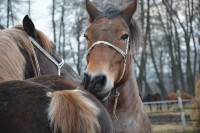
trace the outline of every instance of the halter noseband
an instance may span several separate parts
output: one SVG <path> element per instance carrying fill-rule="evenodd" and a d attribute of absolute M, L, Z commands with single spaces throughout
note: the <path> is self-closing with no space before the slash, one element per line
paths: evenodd
<path fill-rule="evenodd" d="M 57 66 L 58 70 L 58 74 L 60 77 L 60 70 L 64 64 L 64 60 L 62 59 L 63 60 L 59 63 L 48 53 L 35 41 L 32 37 L 28 36 L 29 39 L 32 43 L 33 44 L 48 58 L 50 59 L 48 60 L 50 60 Z M 40 70 L 39 62 L 38 61 L 34 48 L 32 47 L 33 52 L 37 68 L 37 73 L 38 71 L 37 76 L 41 75 Z"/>
<path fill-rule="evenodd" d="M 123 69 L 122 73 L 118 81 L 118 82 L 121 81 L 122 77 L 123 78 L 125 72 L 126 66 L 127 56 L 129 45 L 129 37 L 127 40 L 126 48 L 125 52 L 119 48 L 110 43 L 106 41 L 98 41 L 92 44 L 92 45 L 87 51 L 86 56 L 88 56 L 91 51 L 92 50 L 94 46 L 101 44 L 103 44 L 111 47 L 121 54 L 124 60 Z"/>

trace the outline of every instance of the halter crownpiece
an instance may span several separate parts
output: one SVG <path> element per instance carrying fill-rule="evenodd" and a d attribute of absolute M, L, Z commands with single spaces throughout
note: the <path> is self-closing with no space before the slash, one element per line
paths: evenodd
<path fill-rule="evenodd" d="M 48 53 L 35 41 L 32 37 L 28 36 L 29 39 L 41 52 L 48 58 L 57 66 L 58 70 L 58 74 L 60 77 L 60 70 L 64 64 L 64 60 L 62 59 L 63 60 L 59 63 Z M 37 57 L 35 53 L 34 47 L 33 49 L 32 47 L 33 51 L 33 52 L 36 64 L 38 73 L 38 76 L 41 75 L 40 70 L 39 61 L 38 63 Z"/>
<path fill-rule="evenodd" d="M 91 51 L 94 47 L 94 46 L 102 44 L 107 45 L 111 47 L 121 54 L 124 60 L 123 69 L 122 73 L 118 81 L 118 82 L 121 81 L 122 77 L 123 78 L 125 72 L 126 66 L 127 55 L 129 46 L 129 37 L 127 40 L 126 48 L 125 52 L 119 48 L 110 43 L 106 41 L 98 41 L 93 43 L 91 47 L 87 50 L 86 56 L 88 56 Z"/>

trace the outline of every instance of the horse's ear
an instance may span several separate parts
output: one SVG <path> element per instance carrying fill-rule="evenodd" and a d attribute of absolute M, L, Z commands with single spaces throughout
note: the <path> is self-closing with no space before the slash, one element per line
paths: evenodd
<path fill-rule="evenodd" d="M 137 8 L 137 0 L 133 0 L 121 13 L 122 16 L 129 25 L 131 23 L 131 19 L 135 12 Z"/>
<path fill-rule="evenodd" d="M 29 17 L 30 16 L 26 15 L 23 20 L 23 24 L 24 30 L 28 35 L 32 37 L 36 37 L 37 34 L 34 23 L 32 21 Z"/>
<path fill-rule="evenodd" d="M 91 24 L 98 15 L 99 15 L 100 11 L 88 0 L 86 0 L 86 9 L 88 13 L 89 17 L 89 19 L 88 19 Z"/>
<path fill-rule="evenodd" d="M 0 30 L 4 30 L 5 28 L 5 26 L 4 28 L 1 24 L 0 26 Z"/>

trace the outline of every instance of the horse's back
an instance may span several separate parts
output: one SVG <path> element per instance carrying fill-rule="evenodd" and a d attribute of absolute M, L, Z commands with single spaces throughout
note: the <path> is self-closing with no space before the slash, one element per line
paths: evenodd
<path fill-rule="evenodd" d="M 106 131 L 102 126 L 102 133 L 106 133 L 113 128 L 104 125 L 107 119 L 107 118 L 101 114 L 97 118 L 99 110 L 95 104 L 89 100 L 90 98 L 83 96 L 84 93 L 80 90 L 71 89 L 65 88 L 66 90 L 54 91 L 47 86 L 37 83 L 29 81 L 8 81 L 0 84 L 0 132 L 5 133 L 13 133 L 17 132 L 24 133 L 50 133 L 57 129 L 57 127 L 59 131 L 78 133 L 86 132 L 91 133 L 100 131 L 99 123 L 97 119 L 101 120 L 102 117 L 104 119 L 100 123 L 106 127 Z M 102 113 L 105 115 L 105 112 Z M 51 120 L 52 126 L 50 123 Z M 72 85 L 68 85 L 71 87 Z"/>
<path fill-rule="evenodd" d="M 73 90 L 78 88 L 79 89 L 84 92 L 85 92 L 84 95 L 86 97 L 93 101 L 101 111 L 100 112 L 98 119 L 101 126 L 101 132 L 104 133 L 113 133 L 113 126 L 112 121 L 107 111 L 103 105 L 91 94 L 80 86 L 79 84 L 75 82 L 70 79 L 61 76 L 51 75 L 43 75 L 45 76 L 35 77 L 27 80 L 29 81 L 39 83 L 43 85 L 47 86 L 52 89 L 56 91 L 65 90 Z"/>
<path fill-rule="evenodd" d="M 192 99 L 193 97 L 193 96 L 187 93 L 183 92 L 181 94 L 181 98 L 184 99 Z"/>
<path fill-rule="evenodd" d="M 169 94 L 168 93 L 167 98 L 169 100 L 177 100 L 177 93 L 173 92 Z"/>
<path fill-rule="evenodd" d="M 0 132 L 3 133 L 17 133 L 15 132 L 25 133 L 29 132 L 30 133 L 48 133 L 52 131 L 49 127 L 49 122 L 48 122 L 46 109 L 48 108 L 49 98 L 45 97 L 46 90 L 47 91 L 49 91 L 46 87 L 35 83 L 33 84 L 29 82 L 23 81 L 7 81 L 9 82 L 4 82 L 0 84 Z"/>

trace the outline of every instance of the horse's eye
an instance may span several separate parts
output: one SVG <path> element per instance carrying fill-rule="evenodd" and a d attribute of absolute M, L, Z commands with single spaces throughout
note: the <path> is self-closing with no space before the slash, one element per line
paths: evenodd
<path fill-rule="evenodd" d="M 85 40 L 89 40 L 87 36 L 84 34 L 84 37 L 87 39 Z"/>
<path fill-rule="evenodd" d="M 120 40 L 124 41 L 128 38 L 128 34 L 125 34 L 121 36 Z"/>

